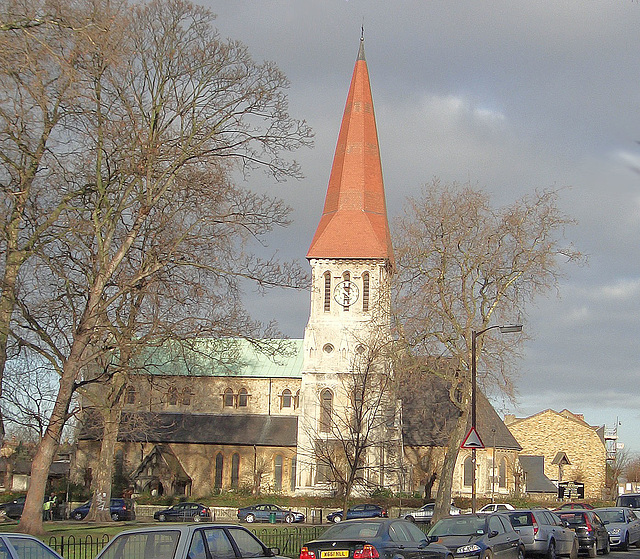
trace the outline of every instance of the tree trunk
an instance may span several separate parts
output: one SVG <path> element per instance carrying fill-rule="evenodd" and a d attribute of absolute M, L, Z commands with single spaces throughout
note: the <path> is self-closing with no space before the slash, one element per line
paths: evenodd
<path fill-rule="evenodd" d="M 461 413 L 455 426 L 450 435 L 439 482 L 432 523 L 450 514 L 451 497 L 454 473 L 460 447 L 464 438 L 468 420 L 469 411 L 467 410 Z"/>

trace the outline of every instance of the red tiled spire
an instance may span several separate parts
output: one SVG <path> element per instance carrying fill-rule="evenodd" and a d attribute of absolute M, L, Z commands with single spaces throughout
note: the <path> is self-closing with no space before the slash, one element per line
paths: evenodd
<path fill-rule="evenodd" d="M 381 163 L 372 97 L 367 66 L 364 54 L 364 42 L 362 38 L 347 99 L 337 144 L 322 216 L 306 258 L 387 259 L 393 264 L 393 252 L 387 216 Z"/>

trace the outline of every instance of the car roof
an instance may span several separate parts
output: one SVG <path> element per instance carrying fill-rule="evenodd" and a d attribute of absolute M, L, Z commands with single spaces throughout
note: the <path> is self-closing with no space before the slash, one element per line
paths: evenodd
<path fill-rule="evenodd" d="M 153 531 L 180 531 L 185 532 L 195 528 L 208 528 L 215 527 L 238 528 L 247 529 L 238 524 L 228 523 L 203 523 L 199 522 L 197 523 L 191 523 L 185 524 L 177 523 L 173 523 L 169 525 L 165 524 L 161 526 L 149 526 L 126 530 L 118 533 L 114 538 L 121 535 Z"/>

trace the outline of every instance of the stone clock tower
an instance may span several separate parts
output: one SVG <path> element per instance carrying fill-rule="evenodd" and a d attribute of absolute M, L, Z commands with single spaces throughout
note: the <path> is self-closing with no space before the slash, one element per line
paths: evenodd
<path fill-rule="evenodd" d="M 342 425 L 347 429 L 353 393 L 348 380 L 359 374 L 357 360 L 389 339 L 389 281 L 394 265 L 392 245 L 388 223 L 376 125 L 363 39 L 361 39 L 339 135 L 322 215 L 307 255 L 312 269 L 311 303 L 309 320 L 304 334 L 304 360 L 300 393 L 300 411 L 298 427 L 298 491 L 318 493 L 324 488 L 331 489 L 331 479 L 315 450 L 319 444 L 341 444 L 349 435 L 339 431 Z M 368 463 L 377 462 L 371 469 L 384 471 L 384 457 L 377 451 L 364 458 Z M 388 363 L 377 362 L 378 373 L 392 375 Z M 384 474 L 377 473 L 377 484 L 384 484 Z"/>

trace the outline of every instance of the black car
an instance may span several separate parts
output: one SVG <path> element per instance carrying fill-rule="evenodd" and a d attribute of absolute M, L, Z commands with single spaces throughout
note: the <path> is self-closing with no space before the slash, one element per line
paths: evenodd
<path fill-rule="evenodd" d="M 574 510 L 556 511 L 561 520 L 567 523 L 569 527 L 575 531 L 578 537 L 579 547 L 579 551 L 586 551 L 590 557 L 596 557 L 598 550 L 607 555 L 610 551 L 610 543 L 607 529 L 597 513 L 592 510 L 588 510 L 572 509 Z"/>
<path fill-rule="evenodd" d="M 134 503 L 131 499 L 117 498 L 112 498 L 110 501 L 110 514 L 113 521 L 127 520 L 126 521 L 135 519 Z M 90 509 L 91 501 L 87 501 L 70 512 L 70 518 L 76 520 L 81 520 L 86 517 Z"/>
<path fill-rule="evenodd" d="M 287 523 L 304 522 L 305 516 L 303 513 L 282 508 L 274 504 L 259 504 L 241 508 L 237 510 L 237 519 L 250 523 L 255 522 L 281 522 L 283 521 Z"/>
<path fill-rule="evenodd" d="M 154 519 L 161 522 L 170 521 L 179 521 L 183 522 L 188 521 L 200 522 L 201 521 L 211 519 L 211 513 L 208 507 L 200 503 L 183 502 L 172 506 L 166 509 L 158 511 L 154 513 Z"/>
<path fill-rule="evenodd" d="M 21 496 L 11 501 L 7 502 L 0 505 L 0 510 L 4 512 L 7 517 L 13 519 L 20 519 L 25 505 L 26 496 Z"/>
<path fill-rule="evenodd" d="M 446 547 L 430 541 L 420 529 L 410 522 L 402 519 L 366 519 L 364 520 L 350 520 L 331 527 L 315 540 L 305 543 L 300 552 L 299 559 L 372 559 L 389 557 L 411 559 L 453 559 L 453 555 Z"/>
<path fill-rule="evenodd" d="M 525 559 L 525 547 L 512 526 L 508 516 L 502 513 L 479 513 L 477 514 L 463 514 L 455 516 L 446 517 L 436 522 L 428 531 L 428 535 L 448 548 L 456 558 L 478 558 L 493 557 L 503 559 Z"/>
<path fill-rule="evenodd" d="M 349 508 L 347 511 L 346 520 L 366 518 L 386 518 L 388 515 L 386 509 L 376 504 L 360 504 Z M 341 510 L 327 514 L 327 520 L 331 522 L 339 522 L 343 520 L 343 511 Z"/>

